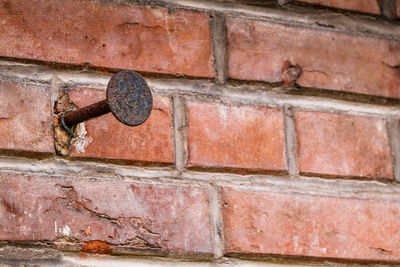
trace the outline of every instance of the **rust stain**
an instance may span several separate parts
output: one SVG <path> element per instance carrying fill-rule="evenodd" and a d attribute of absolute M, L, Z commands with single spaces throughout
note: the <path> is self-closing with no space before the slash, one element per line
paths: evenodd
<path fill-rule="evenodd" d="M 111 254 L 112 252 L 112 248 L 107 242 L 95 240 L 96 241 L 91 241 L 84 244 L 80 251 L 83 252 L 87 253 L 106 254 Z"/>
<path fill-rule="evenodd" d="M 290 61 L 286 60 L 283 64 L 281 71 L 282 71 L 282 79 L 284 83 L 284 85 L 289 86 L 293 86 L 296 84 L 296 80 L 301 76 L 302 72 L 302 70 L 300 66 L 298 65 L 293 65 Z"/>

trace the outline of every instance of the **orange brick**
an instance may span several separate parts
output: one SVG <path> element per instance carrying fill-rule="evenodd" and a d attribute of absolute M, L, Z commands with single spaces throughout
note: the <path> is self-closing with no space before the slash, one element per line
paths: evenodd
<path fill-rule="evenodd" d="M 169 163 L 174 163 L 174 150 L 171 107 L 170 99 L 166 97 L 161 97 L 153 96 L 153 109 L 151 114 L 147 121 L 139 126 L 133 127 L 127 126 L 118 121 L 111 113 L 85 122 L 86 136 L 79 141 L 72 144 L 71 156 L 80 157 L 119 159 L 133 161 Z M 105 91 L 91 88 L 83 88 L 79 87 L 69 92 L 70 100 L 75 103 L 79 108 L 105 99 Z"/>
<path fill-rule="evenodd" d="M 381 39 L 358 35 L 337 32 L 285 25 L 260 21 L 228 17 L 227 22 L 229 70 L 229 76 L 235 79 L 264 81 L 273 83 L 282 81 L 282 68 L 287 60 L 293 65 L 300 65 L 302 73 L 297 82 L 301 86 L 389 97 L 400 98 L 400 71 L 397 67 L 400 63 L 400 41 Z"/>
<path fill-rule="evenodd" d="M 356 116 L 308 111 L 297 111 L 295 114 L 295 121 L 298 140 L 298 164 L 300 172 L 305 173 L 336 175 L 374 177 L 393 178 L 393 173 L 392 158 L 389 145 L 385 120 L 377 118 L 372 118 Z"/>
<path fill-rule="evenodd" d="M 17 241 L 42 241 L 51 242 L 59 240 L 67 240 L 78 245 L 84 244 L 81 251 L 108 254 L 123 248 L 125 253 L 131 251 L 139 250 L 156 253 L 194 253 L 211 254 L 213 250 L 212 232 L 208 206 L 209 196 L 206 188 L 200 187 L 139 183 L 130 181 L 95 179 L 62 178 L 58 177 L 12 175 L 2 174 L 0 178 L 0 240 Z"/>
<path fill-rule="evenodd" d="M 21 151 L 37 152 L 54 153 L 54 143 L 52 125 L 52 115 L 50 93 L 50 87 L 46 85 L 27 84 L 14 82 L 8 82 L 2 81 L 0 84 L 0 149 L 8 150 Z"/>
<path fill-rule="evenodd" d="M 80 64 L 87 63 L 97 66 L 120 69 L 129 69 L 141 71 L 195 76 L 210 77 L 214 75 L 208 15 L 197 11 L 138 6 L 99 1 L 55 0 L 51 1 L 39 0 L 21 0 L 13 1 L 8 0 L 0 2 L 0 23 L 7 26 L 0 27 L 0 56 L 23 58 L 63 63 Z"/>
<path fill-rule="evenodd" d="M 379 8 L 378 1 L 376 0 L 350 0 L 352 1 L 344 0 L 300 0 L 297 2 L 303 2 L 308 3 L 325 6 L 343 9 L 353 10 L 356 11 L 369 13 L 376 14 L 380 14 L 380 10 Z"/>
<path fill-rule="evenodd" d="M 188 125 L 189 154 L 188 165 L 190 166 L 242 168 L 258 170 L 266 170 L 281 171 L 286 169 L 283 113 L 279 108 L 259 107 L 240 105 L 231 106 L 211 103 L 193 101 L 187 103 Z"/>
<path fill-rule="evenodd" d="M 334 258 L 357 260 L 371 260 L 400 262 L 400 205 L 398 201 L 387 201 L 375 199 L 345 198 L 322 196 L 313 196 L 304 194 L 264 192 L 259 190 L 238 190 L 224 187 L 222 192 L 225 247 L 226 254 L 237 253 L 244 254 L 248 253 L 265 255 L 272 254 Z"/>

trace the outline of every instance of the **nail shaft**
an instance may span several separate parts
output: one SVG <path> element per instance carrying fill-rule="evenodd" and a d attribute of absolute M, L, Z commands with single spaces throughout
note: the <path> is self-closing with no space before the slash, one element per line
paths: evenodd
<path fill-rule="evenodd" d="M 75 125 L 82 122 L 92 118 L 98 117 L 105 114 L 109 113 L 110 111 L 107 101 L 108 100 L 104 100 L 90 105 L 71 112 L 65 114 L 64 121 L 67 126 L 71 128 Z"/>

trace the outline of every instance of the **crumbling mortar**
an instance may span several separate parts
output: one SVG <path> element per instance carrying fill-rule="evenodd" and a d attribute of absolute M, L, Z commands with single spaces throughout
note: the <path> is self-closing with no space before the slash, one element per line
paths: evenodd
<path fill-rule="evenodd" d="M 36 79 L 33 77 L 20 77 L 17 75 L 13 75 L 13 73 L 12 71 L 7 73 L 1 71 L 1 67 L 0 70 L 0 80 L 4 82 L 22 83 L 23 84 L 30 85 L 34 85 L 39 86 L 37 85 L 44 86 L 42 85 L 49 86 L 51 85 L 51 81 L 50 80 L 46 80 Z"/>
<path fill-rule="evenodd" d="M 247 104 L 281 106 L 288 104 L 295 106 L 302 106 L 315 108 L 328 109 L 339 109 L 339 102 L 345 104 L 344 110 L 360 109 L 365 109 L 364 114 L 376 113 L 386 115 L 398 115 L 400 112 L 397 107 L 400 101 L 377 96 L 362 95 L 353 93 L 324 90 L 313 88 L 272 87 L 269 84 L 261 83 L 242 82 L 238 85 L 236 81 L 229 81 L 228 85 L 220 86 L 209 81 L 199 80 L 174 79 L 170 80 L 160 79 L 147 79 L 152 91 L 160 95 L 166 96 L 179 95 L 194 98 L 201 100 L 219 101 L 223 100 Z M 58 78 L 65 83 L 66 86 L 77 86 L 77 84 L 93 84 L 92 80 L 90 83 L 82 82 L 89 75 L 93 75 L 96 73 L 87 73 L 75 74 L 71 77 L 64 72 L 55 72 Z M 94 86 L 102 91 L 108 82 L 109 74 L 97 74 L 97 77 L 104 81 Z M 310 100 L 312 98 L 312 102 L 303 104 L 302 102 Z M 0 60 L 0 69 L 2 63 Z M 65 79 L 69 80 L 66 83 Z"/>
<path fill-rule="evenodd" d="M 61 117 L 63 113 L 67 111 L 71 111 L 77 109 L 76 105 L 69 100 L 68 93 L 68 86 L 64 86 L 57 90 L 59 94 L 58 98 L 54 105 L 53 112 L 53 125 L 55 150 L 58 155 L 64 156 L 68 156 L 70 152 L 71 147 L 69 145 L 71 141 L 69 141 L 71 137 L 66 130 L 62 127 L 61 122 Z M 74 136 L 78 132 L 77 128 L 73 129 L 74 131 Z"/>
<path fill-rule="evenodd" d="M 94 168 L 92 173 L 81 174 L 80 172 L 61 175 L 55 174 L 46 174 L 39 172 L 28 172 L 20 169 L 14 171 L 0 172 L 4 174 L 10 174 L 30 176 L 35 175 L 45 175 L 57 179 L 80 179 L 110 181 L 118 180 L 122 182 L 130 183 L 135 182 L 147 184 L 172 185 L 176 186 L 207 187 L 211 185 L 236 187 L 243 188 L 251 188 L 262 191 L 271 190 L 274 192 L 297 192 L 301 193 L 328 196 L 358 197 L 366 199 L 378 199 L 395 200 L 400 201 L 400 184 L 393 181 L 384 182 L 373 180 L 358 180 L 350 179 L 348 180 L 337 177 L 330 177 L 330 179 L 324 179 L 320 177 L 292 176 L 249 175 L 245 176 L 237 174 L 217 173 L 213 174 L 209 173 L 189 172 L 185 172 L 180 176 L 170 176 L 166 173 L 160 172 L 151 176 L 144 178 L 137 177 L 136 172 L 129 174 L 120 175 L 111 173 L 107 175 L 96 175 Z"/>
<path fill-rule="evenodd" d="M 49 165 L 41 162 L 32 170 L 33 160 L 28 160 L 25 169 L 21 158 L 20 162 L 12 168 L 1 168 L 0 173 L 6 174 L 41 175 L 65 179 L 69 177 L 74 177 L 86 179 L 90 181 L 98 179 L 114 181 L 117 180 L 127 182 L 139 182 L 161 184 L 175 184 L 195 186 L 207 185 L 210 182 L 219 182 L 235 184 L 244 184 L 248 183 L 261 186 L 269 186 L 271 182 L 274 184 L 283 181 L 286 186 L 286 183 L 293 184 L 298 186 L 304 183 L 315 183 L 320 186 L 334 182 L 334 188 L 343 183 L 344 189 L 348 187 L 352 190 L 360 186 L 367 192 L 371 192 L 372 189 L 381 190 L 397 190 L 399 185 L 396 181 L 389 179 L 384 179 L 374 180 L 373 178 L 357 177 L 345 177 L 331 176 L 327 177 L 321 174 L 308 176 L 300 175 L 291 176 L 285 175 L 278 176 L 274 175 L 261 175 L 259 174 L 245 175 L 238 173 L 225 173 L 219 172 L 211 173 L 186 170 L 180 174 L 175 171 L 159 169 L 145 169 L 138 167 L 132 167 L 104 164 L 97 164 L 93 165 L 86 162 L 70 162 L 72 169 L 68 170 L 64 164 L 59 165 L 56 161 Z M 105 172 L 97 173 L 97 169 L 106 167 L 110 168 L 108 173 Z M 82 170 L 81 168 L 75 169 L 75 166 L 88 166 Z M 3 156 L 3 161 L 8 159 Z M 40 164 L 45 164 L 41 168 Z M 15 158 L 11 161 L 15 162 Z"/>

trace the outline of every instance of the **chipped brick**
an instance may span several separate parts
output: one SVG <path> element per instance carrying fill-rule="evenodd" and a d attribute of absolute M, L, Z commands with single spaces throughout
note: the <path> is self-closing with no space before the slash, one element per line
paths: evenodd
<path fill-rule="evenodd" d="M 97 179 L 62 178 L 58 177 L 13 175 L 1 174 L 0 179 L 0 235 L 0 240 L 5 240 L 17 242 L 35 241 L 58 242 L 71 242 L 77 244 L 85 243 L 81 249 L 86 252 L 105 253 L 122 249 L 126 252 L 132 252 L 145 249 L 154 253 L 192 253 L 208 255 L 213 253 L 213 247 L 210 217 L 208 189 L 201 187 L 181 185 L 140 183 L 128 181 Z"/>

